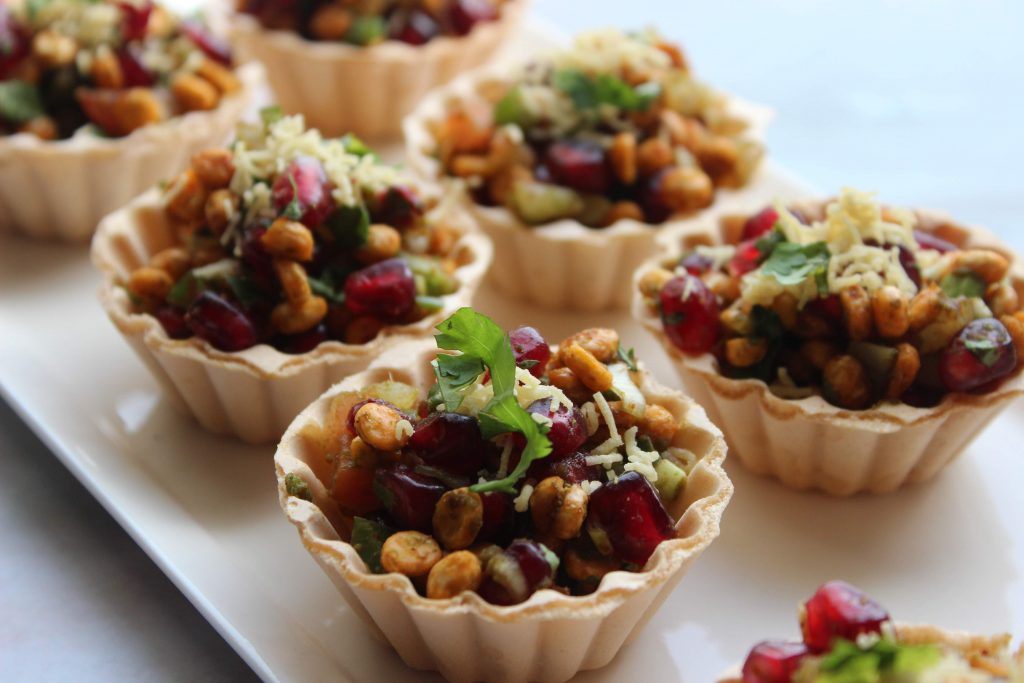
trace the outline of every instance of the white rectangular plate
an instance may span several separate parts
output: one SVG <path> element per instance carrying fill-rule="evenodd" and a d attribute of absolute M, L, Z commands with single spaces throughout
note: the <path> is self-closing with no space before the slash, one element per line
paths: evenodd
<path fill-rule="evenodd" d="M 83 249 L 4 238 L 0 239 L 0 387 L 6 399 L 265 681 L 426 681 L 437 675 L 408 670 L 387 646 L 372 639 L 314 563 L 277 507 L 271 448 L 251 448 L 207 434 L 171 410 L 151 378 L 105 318 L 93 295 L 99 281 Z M 645 681 L 710 681 L 760 639 L 796 635 L 794 605 L 827 579 L 841 577 L 862 585 L 901 618 L 984 632 L 1008 630 L 1024 633 L 1024 571 L 1024 466 L 1017 455 L 1024 438 L 1024 415 L 1017 404 L 936 481 L 891 495 L 844 500 L 791 492 L 728 463 L 737 491 L 724 519 L 723 532 L 633 644 L 605 669 L 580 675 L 580 681 L 616 681 L 642 673 Z M 570 315 L 536 311 L 507 301 L 485 287 L 477 302 L 507 328 L 529 322 L 552 340 L 594 323 L 616 327 L 664 383 L 679 385 L 662 351 L 625 313 Z M 807 195 L 806 187 L 769 163 L 762 184 L 764 197 Z"/>

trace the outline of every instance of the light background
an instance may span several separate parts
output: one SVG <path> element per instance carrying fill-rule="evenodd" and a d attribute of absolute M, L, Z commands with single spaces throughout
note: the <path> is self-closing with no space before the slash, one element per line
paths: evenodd
<path fill-rule="evenodd" d="M 607 24 L 635 27 L 654 25 L 683 42 L 696 71 L 712 84 L 773 107 L 778 113 L 768 139 L 773 158 L 822 191 L 831 192 L 843 185 L 879 190 L 886 201 L 947 209 L 961 220 L 990 226 L 1019 247 L 1024 247 L 1024 230 L 1019 215 L 1024 205 L 1024 126 L 1024 3 L 1016 1 L 864 0 L 855 3 L 826 0 L 738 0 L 727 2 L 537 0 L 535 13 L 565 33 Z M 250 680 L 256 678 L 174 587 L 4 404 L 0 408 L 0 680 L 78 681 Z M 789 633 L 789 614 L 779 614 L 779 621 Z"/>

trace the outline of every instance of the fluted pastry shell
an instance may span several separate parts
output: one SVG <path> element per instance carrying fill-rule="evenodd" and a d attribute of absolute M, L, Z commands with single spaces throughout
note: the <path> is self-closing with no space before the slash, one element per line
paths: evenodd
<path fill-rule="evenodd" d="M 26 132 L 0 138 L 0 230 L 14 231 L 33 238 L 48 238 L 74 242 L 87 242 L 103 217 L 188 165 L 190 157 L 199 150 L 226 143 L 263 81 L 263 68 L 256 63 L 241 65 L 235 72 L 243 86 L 238 92 L 225 96 L 215 110 L 186 113 L 163 122 L 143 127 L 122 138 L 110 139 L 83 131 L 66 140 L 46 142 Z"/>
<path fill-rule="evenodd" d="M 518 28 L 527 8 L 527 0 L 511 0 L 503 4 L 498 20 L 476 24 L 467 36 L 440 36 L 419 47 L 391 39 L 368 48 L 336 42 L 309 41 L 292 31 L 264 29 L 255 17 L 236 12 L 230 19 L 231 42 L 244 56 L 261 61 L 266 66 L 268 81 L 285 112 L 303 114 L 310 127 L 319 128 L 328 138 L 351 132 L 374 141 L 394 137 L 401 133 L 401 120 L 429 90 L 446 83 L 461 73 L 486 63 Z"/>
<path fill-rule="evenodd" d="M 734 488 L 721 466 L 727 450 L 720 432 L 693 400 L 658 384 L 644 371 L 640 387 L 649 400 L 667 407 L 683 424 L 673 444 L 691 449 L 699 458 L 683 496 L 671 508 L 679 538 L 660 544 L 642 573 L 614 572 L 605 577 L 595 594 L 573 598 L 550 590 L 540 590 L 524 603 L 506 608 L 488 603 L 470 591 L 450 600 L 431 600 L 418 595 L 409 580 L 400 574 L 371 575 L 352 546 L 341 540 L 337 529 L 343 526 L 337 506 L 318 476 L 326 471 L 331 444 L 321 445 L 326 437 L 319 427 L 347 413 L 361 387 L 389 378 L 419 386 L 424 393 L 434 379 L 430 364 L 437 351 L 432 340 L 416 340 L 387 351 L 365 371 L 332 388 L 295 419 L 280 443 L 275 458 L 281 507 L 300 533 L 302 542 L 370 630 L 390 643 L 407 665 L 417 669 L 436 670 L 453 682 L 563 682 L 579 671 L 604 666 L 646 623 L 689 567 L 718 534 L 721 516 Z M 312 502 L 287 495 L 285 477 L 295 473 L 310 485 Z"/>
<path fill-rule="evenodd" d="M 482 236 L 463 234 L 450 252 L 459 265 L 454 274 L 459 286 L 457 292 L 443 297 L 444 308 L 412 324 L 386 326 L 374 340 L 360 345 L 329 341 L 302 355 L 286 354 L 264 343 L 239 352 L 221 352 L 199 338 L 180 340 L 169 339 L 156 317 L 133 312 L 127 293 L 121 285 L 133 270 L 148 263 L 153 254 L 178 243 L 174 227 L 167 220 L 156 188 L 103 219 L 92 245 L 92 261 L 105 274 L 98 296 L 109 317 L 163 388 L 171 403 L 182 412 L 193 416 L 207 431 L 234 436 L 249 443 L 274 443 L 297 414 L 327 388 L 354 373 L 360 372 L 379 354 L 403 340 L 430 335 L 433 327 L 461 307 L 470 305 L 493 254 L 490 244 Z"/>
<path fill-rule="evenodd" d="M 663 256 L 648 260 L 634 275 L 632 314 L 663 344 L 687 391 L 704 406 L 712 420 L 723 428 L 732 454 L 756 474 L 772 476 L 788 487 L 800 490 L 815 489 L 840 497 L 864 492 L 887 493 L 912 483 L 929 480 L 950 464 L 1001 411 L 1024 392 L 1024 376 L 1019 369 L 993 392 L 981 395 L 952 393 L 934 408 L 919 408 L 889 400 L 865 411 L 850 411 L 832 405 L 818 395 L 798 400 L 787 400 L 773 394 L 765 383 L 756 379 L 735 380 L 719 374 L 717 360 L 710 353 L 694 356 L 679 351 L 665 335 L 659 316 L 648 309 L 636 285 L 644 273 L 665 261 Z M 990 231 L 979 228 L 959 228 L 965 240 L 961 246 L 989 248 L 1013 255 Z M 718 243 L 722 237 L 711 222 L 682 236 L 685 241 L 698 237 Z M 935 211 L 917 211 L 920 226 L 951 224 L 946 215 Z M 824 201 L 793 202 L 808 215 L 820 215 Z M 1018 259 L 1014 264 L 1014 285 L 1024 293 L 1024 280 Z"/>
<path fill-rule="evenodd" d="M 482 84 L 502 80 L 508 69 L 490 68 L 465 75 L 427 95 L 403 123 L 409 167 L 426 181 L 443 184 L 458 195 L 458 207 L 472 225 L 488 236 L 502 258 L 495 260 L 489 276 L 503 294 L 547 309 L 595 311 L 629 307 L 629 275 L 649 256 L 667 248 L 673 241 L 672 235 L 712 216 L 755 210 L 770 198 L 763 169 L 756 170 L 743 188 L 717 188 L 713 205 L 692 215 L 674 217 L 659 226 L 625 218 L 604 229 L 588 228 L 577 220 L 563 219 L 538 226 L 527 225 L 506 207 L 487 207 L 475 202 L 462 180 L 444 177 L 439 161 L 432 155 L 436 146 L 429 124 L 442 118 L 449 100 L 476 98 Z M 772 116 L 771 110 L 728 96 L 729 112 L 749 122 L 747 137 L 763 143 L 764 132 Z"/>

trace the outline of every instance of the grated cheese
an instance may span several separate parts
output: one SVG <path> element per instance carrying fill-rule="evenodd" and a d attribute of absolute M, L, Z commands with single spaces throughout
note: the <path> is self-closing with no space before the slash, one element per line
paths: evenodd
<path fill-rule="evenodd" d="M 500 457 L 497 478 L 501 479 L 507 476 L 509 467 L 511 453 L 514 447 L 514 440 L 507 436 L 504 440 L 504 446 Z"/>
<path fill-rule="evenodd" d="M 715 246 L 701 245 L 697 245 L 694 250 L 698 255 L 708 259 L 713 263 L 711 270 L 717 271 L 728 265 L 734 259 L 736 252 L 736 247 L 732 245 L 719 245 Z"/>
<path fill-rule="evenodd" d="M 596 433 L 600 425 L 599 417 L 597 413 L 597 408 L 593 402 L 586 402 L 580 409 L 586 425 L 588 437 Z"/>
<path fill-rule="evenodd" d="M 624 467 L 624 471 L 635 471 L 641 474 L 654 484 L 658 479 L 658 475 L 653 465 L 660 458 L 660 454 L 655 451 L 649 452 L 640 448 L 636 441 L 638 427 L 634 426 L 628 429 L 624 435 L 625 446 L 628 462 Z"/>
<path fill-rule="evenodd" d="M 588 495 L 592 494 L 604 484 L 600 481 L 592 480 L 589 480 L 581 482 L 580 486 L 586 491 Z"/>
<path fill-rule="evenodd" d="M 697 456 L 690 450 L 678 447 L 670 447 L 665 452 L 665 456 L 667 456 L 681 465 L 685 472 L 689 475 L 696 464 L 698 460 Z"/>
<path fill-rule="evenodd" d="M 518 513 L 524 513 L 528 511 L 529 507 L 529 503 L 534 490 L 534 486 L 530 484 L 525 484 L 518 495 L 513 502 L 515 511 Z"/>
<path fill-rule="evenodd" d="M 406 419 L 399 419 L 395 426 L 395 438 L 401 443 L 405 443 L 408 439 L 414 433 L 414 429 L 410 421 Z"/>

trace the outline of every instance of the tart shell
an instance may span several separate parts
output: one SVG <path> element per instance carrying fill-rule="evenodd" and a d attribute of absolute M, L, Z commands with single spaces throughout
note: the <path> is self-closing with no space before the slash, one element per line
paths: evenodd
<path fill-rule="evenodd" d="M 255 17 L 236 12 L 230 19 L 231 42 L 246 56 L 262 62 L 277 100 L 288 113 L 302 113 L 310 127 L 318 128 L 329 138 L 351 132 L 373 141 L 394 137 L 401 133 L 402 119 L 428 91 L 449 81 L 460 73 L 486 63 L 518 27 L 527 8 L 527 0 L 511 0 L 503 5 L 498 20 L 477 24 L 467 36 L 440 36 L 419 47 L 391 40 L 369 47 L 361 47 L 340 43 L 309 41 L 291 31 L 264 29 Z"/>
<path fill-rule="evenodd" d="M 710 217 L 758 209 L 771 195 L 765 184 L 764 170 L 756 170 L 745 186 L 737 189 L 717 188 L 713 204 L 695 215 L 673 218 L 658 226 L 625 218 L 604 229 L 588 228 L 576 220 L 564 219 L 538 226 L 527 225 L 506 208 L 482 206 L 474 200 L 461 180 L 444 178 L 439 161 L 432 156 L 435 144 L 429 123 L 443 117 L 447 102 L 456 99 L 477 98 L 481 84 L 500 80 L 507 70 L 488 69 L 463 76 L 427 96 L 406 119 L 403 125 L 406 143 L 406 157 L 412 170 L 426 181 L 451 185 L 451 191 L 457 193 L 457 209 L 476 227 L 491 239 L 500 258 L 496 260 L 491 270 L 492 280 L 505 295 L 548 309 L 590 311 L 628 308 L 631 295 L 626 286 L 630 274 L 648 257 L 673 243 L 672 235 Z M 730 112 L 750 122 L 748 133 L 752 140 L 763 141 L 764 130 L 772 117 L 770 109 L 729 97 Z"/>
<path fill-rule="evenodd" d="M 470 305 L 493 254 L 490 244 L 478 235 L 463 235 L 453 248 L 452 254 L 459 265 L 454 274 L 460 289 L 444 298 L 444 308 L 412 324 L 386 326 L 373 341 L 358 346 L 329 340 L 308 353 L 290 356 L 264 343 L 239 352 L 219 351 L 196 337 L 179 341 L 168 337 L 155 316 L 133 312 L 128 295 L 119 284 L 162 249 L 178 244 L 176 233 L 164 214 L 158 190 L 153 189 L 102 221 L 92 245 L 92 261 L 105 274 L 98 296 L 109 317 L 163 388 L 172 404 L 183 413 L 192 415 L 207 431 L 229 435 L 254 444 L 276 442 L 294 417 L 317 396 L 337 382 L 366 368 L 373 358 L 402 340 L 430 335 L 433 327 L 460 307 Z"/>
<path fill-rule="evenodd" d="M 553 683 L 567 680 L 579 671 L 605 666 L 651 617 L 689 567 L 718 534 L 721 516 L 734 487 L 721 467 L 727 450 L 720 432 L 693 400 L 655 383 L 645 371 L 640 387 L 648 398 L 668 408 L 684 425 L 673 442 L 693 451 L 701 459 L 692 472 L 684 496 L 671 508 L 679 538 L 661 543 L 642 573 L 614 572 L 605 577 L 595 594 L 572 598 L 550 590 L 539 591 L 522 604 L 506 607 L 490 604 L 471 591 L 449 600 L 431 600 L 417 594 L 408 578 L 398 574 L 370 575 L 353 547 L 339 538 L 339 511 L 317 474 L 325 472 L 325 448 L 318 445 L 319 428 L 355 402 L 359 387 L 389 378 L 419 386 L 424 391 L 434 381 L 430 363 L 437 353 L 433 340 L 419 340 L 391 349 L 366 370 L 331 389 L 296 418 L 281 441 L 275 458 L 280 504 L 291 522 L 297 527 L 303 543 L 371 631 L 387 640 L 410 668 L 438 671 L 451 681 L 537 681 Z M 287 495 L 285 480 L 287 474 L 299 475 L 311 486 L 312 502 Z"/>
<path fill-rule="evenodd" d="M 200 150 L 227 142 L 263 80 L 263 68 L 256 63 L 242 64 L 235 72 L 242 84 L 241 91 L 224 97 L 217 108 L 211 111 L 186 113 L 161 123 L 143 127 L 122 138 L 110 139 L 83 131 L 66 140 L 46 141 L 25 133 L 0 138 L 0 230 L 10 230 L 34 238 L 47 238 L 82 243 L 90 238 L 102 218 L 149 188 L 187 166 L 192 155 Z"/>
<path fill-rule="evenodd" d="M 723 428 L 732 453 L 751 471 L 775 478 L 788 487 L 799 490 L 819 490 L 838 497 L 862 493 L 888 493 L 910 484 L 930 479 L 951 463 L 1002 410 L 1024 393 L 1024 375 L 1020 367 L 995 390 L 983 395 L 951 393 L 935 408 L 919 408 L 891 400 L 865 411 L 849 411 L 832 405 L 817 395 L 798 400 L 787 400 L 774 395 L 762 380 L 734 380 L 720 374 L 713 354 L 687 355 L 675 347 L 664 333 L 660 317 L 649 311 L 637 286 L 642 275 L 666 260 L 660 256 L 645 263 L 634 275 L 632 313 L 664 346 L 689 394 L 704 406 L 711 418 Z M 963 229 L 964 241 L 960 246 L 991 248 L 1005 254 L 1013 254 L 986 229 Z M 931 211 L 918 211 L 921 226 L 949 224 L 944 214 Z M 682 237 L 687 241 L 698 236 L 720 242 L 715 230 L 707 225 Z M 1016 288 L 1024 293 L 1024 281 L 1019 260 L 1015 260 L 1013 277 Z M 823 202 L 793 203 L 811 215 L 819 215 Z"/>

